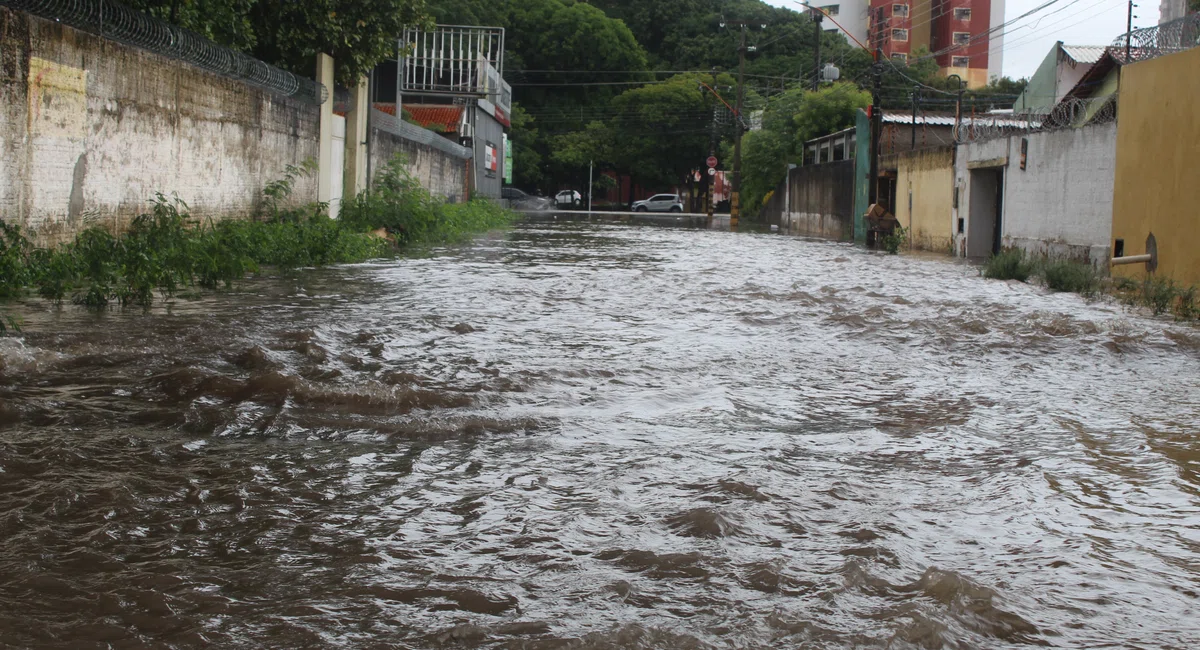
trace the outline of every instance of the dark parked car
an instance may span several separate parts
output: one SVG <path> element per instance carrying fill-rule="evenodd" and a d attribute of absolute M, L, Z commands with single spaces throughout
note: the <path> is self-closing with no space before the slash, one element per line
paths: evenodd
<path fill-rule="evenodd" d="M 551 208 L 553 204 L 553 200 L 547 197 L 534 196 L 514 187 L 503 187 L 501 191 L 501 198 L 509 201 L 509 205 L 512 209 L 523 210 L 547 210 Z"/>

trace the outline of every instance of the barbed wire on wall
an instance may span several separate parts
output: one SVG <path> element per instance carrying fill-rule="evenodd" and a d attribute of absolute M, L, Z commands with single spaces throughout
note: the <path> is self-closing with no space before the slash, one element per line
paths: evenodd
<path fill-rule="evenodd" d="M 1109 53 L 1123 64 L 1151 59 L 1200 46 L 1200 13 L 1194 13 L 1187 16 L 1155 26 L 1131 31 L 1116 38 L 1108 49 Z"/>
<path fill-rule="evenodd" d="M 0 0 L 0 6 L 22 11 L 118 42 L 191 64 L 205 70 L 279 94 L 315 104 L 322 104 L 329 98 L 329 90 L 316 81 L 293 74 L 236 51 L 216 44 L 199 34 L 134 10 L 112 0 Z"/>
<path fill-rule="evenodd" d="M 964 116 L 954 132 L 955 141 L 959 143 L 976 142 L 1015 135 L 1019 136 L 1033 133 L 1068 130 L 1093 125 L 1116 122 L 1117 113 L 1117 93 L 1097 98 L 1067 98 L 1054 107 L 1049 114 L 1026 116 L 1016 116 L 1009 114 L 973 116 Z"/>

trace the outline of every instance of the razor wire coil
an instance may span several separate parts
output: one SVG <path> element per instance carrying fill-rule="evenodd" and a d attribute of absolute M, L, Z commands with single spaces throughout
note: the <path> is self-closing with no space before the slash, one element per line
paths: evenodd
<path fill-rule="evenodd" d="M 242 53 L 217 44 L 197 33 L 134 10 L 113 0 L 0 0 L 0 5 L 22 11 L 124 44 L 194 65 L 204 70 L 278 94 L 320 105 L 329 99 L 329 90 L 322 84 L 275 67 Z"/>
<path fill-rule="evenodd" d="M 1046 114 L 1024 116 L 1020 115 L 990 115 L 971 117 L 964 116 L 954 130 L 955 141 L 959 143 L 978 142 L 1004 137 L 1074 129 L 1087 125 L 1105 124 L 1116 121 L 1117 95 L 1113 95 L 1097 98 L 1067 98 L 1057 104 Z"/>

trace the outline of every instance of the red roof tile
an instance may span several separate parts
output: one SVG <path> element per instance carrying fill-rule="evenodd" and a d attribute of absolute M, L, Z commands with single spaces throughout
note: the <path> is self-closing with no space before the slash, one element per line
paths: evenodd
<path fill-rule="evenodd" d="M 463 110 L 463 106 L 441 105 L 403 105 L 404 110 L 409 113 L 414 121 L 427 128 L 431 127 L 443 132 L 457 132 Z"/>

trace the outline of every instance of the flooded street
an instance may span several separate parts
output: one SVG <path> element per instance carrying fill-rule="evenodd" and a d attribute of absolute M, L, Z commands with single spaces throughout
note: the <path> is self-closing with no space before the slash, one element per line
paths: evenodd
<path fill-rule="evenodd" d="M 843 244 L 761 234 L 624 226 L 532 224 L 429 257 L 272 274 L 196 300 L 99 313 L 37 302 L 15 307 L 26 332 L 0 341 L 0 647 L 691 648 L 1195 648 L 1200 631 L 1200 330 L 1036 287 L 981 279 L 976 269 L 942 257 L 888 256 Z"/>

